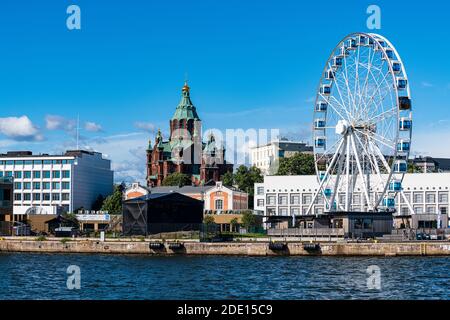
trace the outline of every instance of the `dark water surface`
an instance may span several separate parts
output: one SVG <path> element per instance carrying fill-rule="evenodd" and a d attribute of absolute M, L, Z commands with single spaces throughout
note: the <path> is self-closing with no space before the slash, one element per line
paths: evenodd
<path fill-rule="evenodd" d="M 0 299 L 450 299 L 450 257 L 373 257 L 369 258 L 353 257 L 244 257 L 222 256 L 172 256 L 166 257 L 118 255 L 0 253 Z M 78 265 L 81 271 L 81 290 L 69 290 L 66 283 L 68 278 L 67 269 L 71 265 Z M 367 288 L 368 274 L 365 270 L 372 265 L 379 266 L 381 273 L 381 290 Z"/>

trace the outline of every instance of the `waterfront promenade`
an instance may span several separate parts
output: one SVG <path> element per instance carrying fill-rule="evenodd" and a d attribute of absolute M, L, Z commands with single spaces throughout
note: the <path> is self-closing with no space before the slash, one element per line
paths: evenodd
<path fill-rule="evenodd" d="M 170 240 L 160 241 L 145 239 L 109 239 L 102 241 L 93 238 L 87 239 L 72 239 L 50 238 L 43 240 L 34 237 L 20 238 L 0 238 L 0 252 L 31 252 L 54 253 L 82 253 L 105 254 L 178 255 L 233 255 L 266 256 L 288 255 L 297 256 L 409 256 L 450 256 L 450 241 L 420 241 L 398 242 L 353 242 L 349 241 L 329 242 L 308 242 L 279 240 L 272 242 L 265 239 L 254 241 L 219 242 L 209 243 L 196 240 Z"/>

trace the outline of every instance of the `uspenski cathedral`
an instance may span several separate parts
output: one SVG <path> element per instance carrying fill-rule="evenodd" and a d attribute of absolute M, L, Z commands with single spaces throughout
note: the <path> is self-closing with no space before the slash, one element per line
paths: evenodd
<path fill-rule="evenodd" d="M 228 164 L 225 160 L 225 149 L 222 144 L 217 142 L 213 134 L 209 134 L 206 142 L 202 141 L 202 128 L 201 121 L 193 104 L 190 98 L 190 88 L 186 82 L 183 87 L 181 99 L 170 122 L 170 137 L 165 141 L 159 129 L 152 147 L 150 140 L 147 150 L 147 184 L 149 187 L 154 186 L 160 186 L 165 178 L 172 173 L 178 172 L 189 175 L 194 186 L 203 185 L 212 183 L 220 180 L 221 176 L 228 171 L 233 172 L 233 164 Z"/>

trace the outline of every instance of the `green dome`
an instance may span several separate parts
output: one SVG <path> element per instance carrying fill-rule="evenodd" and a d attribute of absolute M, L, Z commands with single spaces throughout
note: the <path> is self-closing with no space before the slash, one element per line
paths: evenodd
<path fill-rule="evenodd" d="M 177 107 L 174 115 L 171 120 L 200 120 L 195 107 L 192 103 L 189 92 L 190 89 L 186 82 L 182 89 L 182 95 L 181 100 Z"/>

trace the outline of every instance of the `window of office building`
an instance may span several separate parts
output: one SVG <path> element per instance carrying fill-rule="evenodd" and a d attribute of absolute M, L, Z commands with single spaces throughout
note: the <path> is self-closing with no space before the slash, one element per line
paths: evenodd
<path fill-rule="evenodd" d="M 63 178 L 70 178 L 70 171 L 68 170 L 63 170 L 62 173 Z M 261 194 L 264 194 L 264 187 L 261 188 L 263 188 L 263 193 Z"/>
<path fill-rule="evenodd" d="M 439 203 L 448 203 L 448 192 L 439 192 L 439 196 L 438 194 L 439 199 Z"/>
<path fill-rule="evenodd" d="M 43 178 L 48 179 L 50 178 L 50 171 L 46 170 L 42 172 L 42 174 Z"/>
<path fill-rule="evenodd" d="M 19 201 L 22 199 L 22 195 L 19 193 L 15 193 L 14 196 L 14 200 Z"/>
<path fill-rule="evenodd" d="M 260 207 L 264 206 L 264 199 L 257 199 L 257 206 Z"/>
<path fill-rule="evenodd" d="M 14 189 L 17 190 L 22 189 L 22 183 L 20 182 L 15 182 L 14 185 Z"/>
<path fill-rule="evenodd" d="M 53 163 L 52 162 L 51 160 L 43 160 L 43 164 L 45 165 L 49 165 Z"/>
<path fill-rule="evenodd" d="M 288 198 L 287 194 L 280 194 L 278 198 L 278 204 L 283 205 L 287 205 L 288 203 Z"/>
<path fill-rule="evenodd" d="M 32 165 L 33 161 L 31 160 L 25 160 L 24 163 L 26 165 Z"/>
<path fill-rule="evenodd" d="M 5 177 L 12 177 L 13 175 L 12 171 L 5 171 Z"/>
<path fill-rule="evenodd" d="M 263 195 L 264 193 L 264 187 L 257 187 L 257 194 L 259 195 Z M 68 171 L 64 171 L 68 173 L 70 172 Z M 65 178 L 69 178 L 67 177 L 69 176 L 65 177 Z"/>
<path fill-rule="evenodd" d="M 270 205 L 275 205 L 276 203 L 276 196 L 274 195 L 267 195 L 267 204 Z"/>
<path fill-rule="evenodd" d="M 57 179 L 61 178 L 60 177 L 61 172 L 59 171 L 52 171 L 52 178 Z"/>
<path fill-rule="evenodd" d="M 42 182 L 42 186 L 44 190 L 49 190 L 50 188 L 50 182 Z"/>
<path fill-rule="evenodd" d="M 60 189 L 60 183 L 58 182 L 52 182 L 52 189 Z"/>
<path fill-rule="evenodd" d="M 6 160 L 6 165 L 14 165 L 14 161 L 12 160 Z"/>
<path fill-rule="evenodd" d="M 439 207 L 439 211 L 441 214 L 445 214 L 445 216 L 448 212 L 448 208 L 445 206 L 441 206 Z"/>
<path fill-rule="evenodd" d="M 409 192 L 404 192 L 404 198 L 402 199 L 403 201 L 405 197 L 406 198 L 407 202 L 411 203 L 411 193 Z"/>
<path fill-rule="evenodd" d="M 422 214 L 423 212 L 423 206 L 414 206 L 414 212 L 417 214 Z"/>
<path fill-rule="evenodd" d="M 298 207 L 292 207 L 291 210 L 291 215 L 300 215 L 300 208 Z"/>
<path fill-rule="evenodd" d="M 312 198 L 311 194 L 303 194 L 302 197 L 302 203 L 305 204 L 310 204 L 312 199 Z"/>
<path fill-rule="evenodd" d="M 421 192 L 414 192 L 413 195 L 413 199 L 414 201 L 412 202 L 417 203 L 423 203 L 423 193 Z"/>
<path fill-rule="evenodd" d="M 21 179 L 22 177 L 22 172 L 20 171 L 14 171 L 14 178 L 17 179 Z"/>
<path fill-rule="evenodd" d="M 24 182 L 23 185 L 25 190 L 30 190 L 31 188 L 31 182 Z"/>
<path fill-rule="evenodd" d="M 40 189 L 41 185 L 40 182 L 33 182 L 33 189 L 37 190 Z"/>
<path fill-rule="evenodd" d="M 344 194 L 339 194 L 339 203 L 341 204 L 345 204 L 346 195 Z"/>
<path fill-rule="evenodd" d="M 359 194 L 354 194 L 353 197 L 353 204 L 357 204 L 357 205 L 361 204 L 361 198 Z"/>
<path fill-rule="evenodd" d="M 436 212 L 436 207 L 434 206 L 426 206 L 426 213 L 431 214 L 437 213 Z"/>
<path fill-rule="evenodd" d="M 43 193 L 42 196 L 43 201 L 50 201 L 50 193 Z"/>
<path fill-rule="evenodd" d="M 41 172 L 39 171 L 33 171 L 33 178 L 38 179 L 42 178 L 41 177 Z"/>
<path fill-rule="evenodd" d="M 64 190 L 70 189 L 70 182 L 62 182 L 62 189 L 66 189 Z"/>
<path fill-rule="evenodd" d="M 401 209 L 401 214 L 404 215 L 409 215 L 410 211 L 409 213 L 409 208 L 406 206 L 402 206 Z"/>
<path fill-rule="evenodd" d="M 62 200 L 64 201 L 68 201 L 69 199 L 69 193 L 62 193 Z"/>
<path fill-rule="evenodd" d="M 267 208 L 267 214 L 271 216 L 276 215 L 276 209 L 274 208 Z"/>
<path fill-rule="evenodd" d="M 435 193 L 433 192 L 427 192 L 426 195 L 426 203 L 435 203 L 436 201 Z"/>
<path fill-rule="evenodd" d="M 25 179 L 30 179 L 31 177 L 31 171 L 24 171 L 23 174 Z"/>
<path fill-rule="evenodd" d="M 40 193 L 33 193 L 33 201 L 40 201 L 41 197 L 40 198 Z"/>
<path fill-rule="evenodd" d="M 288 208 L 284 207 L 280 207 L 279 210 L 279 215 L 287 216 L 288 214 Z"/>
<path fill-rule="evenodd" d="M 26 201 L 31 201 L 31 193 L 24 193 L 23 196 L 23 200 Z"/>
<path fill-rule="evenodd" d="M 33 160 L 33 164 L 36 165 L 42 165 L 42 160 Z"/>
<path fill-rule="evenodd" d="M 291 197 L 290 204 L 295 205 L 299 205 L 300 203 L 300 195 L 298 194 L 292 194 Z"/>
<path fill-rule="evenodd" d="M 315 207 L 314 210 L 314 214 L 322 214 L 323 212 L 323 208 L 321 207 Z"/>
<path fill-rule="evenodd" d="M 59 201 L 60 199 L 60 194 L 58 193 L 52 193 L 52 200 L 55 201 Z"/>
<path fill-rule="evenodd" d="M 15 160 L 14 163 L 16 165 L 23 165 L 23 160 Z"/>

